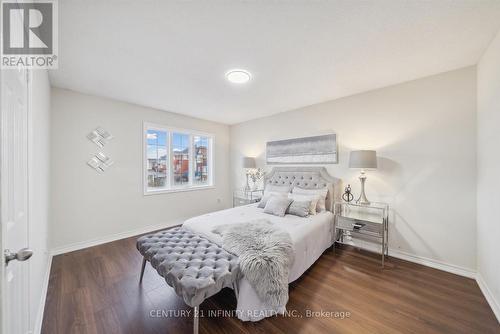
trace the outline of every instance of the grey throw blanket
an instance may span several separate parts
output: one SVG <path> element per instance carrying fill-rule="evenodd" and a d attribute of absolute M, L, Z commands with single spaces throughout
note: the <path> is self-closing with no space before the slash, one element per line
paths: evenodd
<path fill-rule="evenodd" d="M 260 299 L 268 305 L 274 308 L 284 307 L 288 300 L 288 283 L 289 271 L 294 259 L 294 253 L 292 241 L 290 235 L 285 231 L 275 226 L 270 222 L 266 220 L 256 220 L 247 223 L 221 225 L 215 228 L 212 232 L 222 235 L 222 244 L 223 248 L 232 253 L 239 256 L 240 266 L 241 271 L 255 290 Z"/>

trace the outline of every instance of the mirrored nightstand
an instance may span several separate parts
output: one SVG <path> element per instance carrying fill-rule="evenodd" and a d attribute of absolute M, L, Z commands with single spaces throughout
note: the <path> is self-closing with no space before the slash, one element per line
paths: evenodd
<path fill-rule="evenodd" d="M 238 189 L 233 192 L 233 207 L 235 207 L 243 205 L 247 205 L 253 203 L 259 202 L 263 195 L 263 189 L 250 190 Z"/>
<path fill-rule="evenodd" d="M 346 236 L 351 236 L 355 238 L 357 236 L 362 236 L 374 241 L 378 241 L 381 245 L 382 267 L 384 266 L 385 256 L 388 256 L 388 225 L 389 207 L 387 203 L 375 202 L 368 204 L 358 204 L 354 202 L 335 202 L 334 207 L 336 236 L 336 243 L 343 243 Z"/>

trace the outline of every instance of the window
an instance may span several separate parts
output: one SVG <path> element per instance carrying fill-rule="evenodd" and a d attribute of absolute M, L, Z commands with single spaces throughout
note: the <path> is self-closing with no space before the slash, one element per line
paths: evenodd
<path fill-rule="evenodd" d="M 147 180 L 148 188 L 164 188 L 167 184 L 166 180 L 167 174 L 167 132 L 158 130 L 147 130 Z"/>
<path fill-rule="evenodd" d="M 200 133 L 195 131 L 175 129 L 153 124 L 145 123 L 144 127 L 145 145 L 144 164 L 145 194 L 178 191 L 208 187 L 213 186 L 213 174 L 212 149 L 214 137 L 212 135 Z"/>
<path fill-rule="evenodd" d="M 190 170 L 189 166 L 190 147 L 189 143 L 190 141 L 190 135 L 178 133 L 172 132 L 173 162 L 172 167 L 174 178 L 173 176 L 173 181 L 174 186 L 180 186 L 189 185 L 190 181 Z"/>
<path fill-rule="evenodd" d="M 208 156 L 210 138 L 201 136 L 193 136 L 194 146 L 194 183 L 198 185 L 205 185 L 209 183 Z"/>

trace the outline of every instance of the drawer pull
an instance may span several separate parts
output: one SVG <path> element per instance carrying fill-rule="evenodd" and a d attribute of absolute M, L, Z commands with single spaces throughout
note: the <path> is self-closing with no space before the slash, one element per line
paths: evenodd
<path fill-rule="evenodd" d="M 353 226 L 354 229 L 357 230 L 358 230 L 365 226 L 365 224 L 361 223 L 354 223 Z"/>

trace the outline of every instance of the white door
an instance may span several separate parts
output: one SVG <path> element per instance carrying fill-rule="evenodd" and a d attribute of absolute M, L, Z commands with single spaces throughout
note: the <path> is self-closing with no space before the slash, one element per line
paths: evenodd
<path fill-rule="evenodd" d="M 24 334 L 29 332 L 29 298 L 28 263 L 23 261 L 30 257 L 30 252 L 21 250 L 28 245 L 28 107 L 28 73 L 24 68 L 17 70 L 2 70 L 1 81 L 1 108 L 0 129 L 1 133 L 0 166 L 0 216 L 3 258 L 2 271 L 2 325 L 3 333 L 14 334 Z"/>

